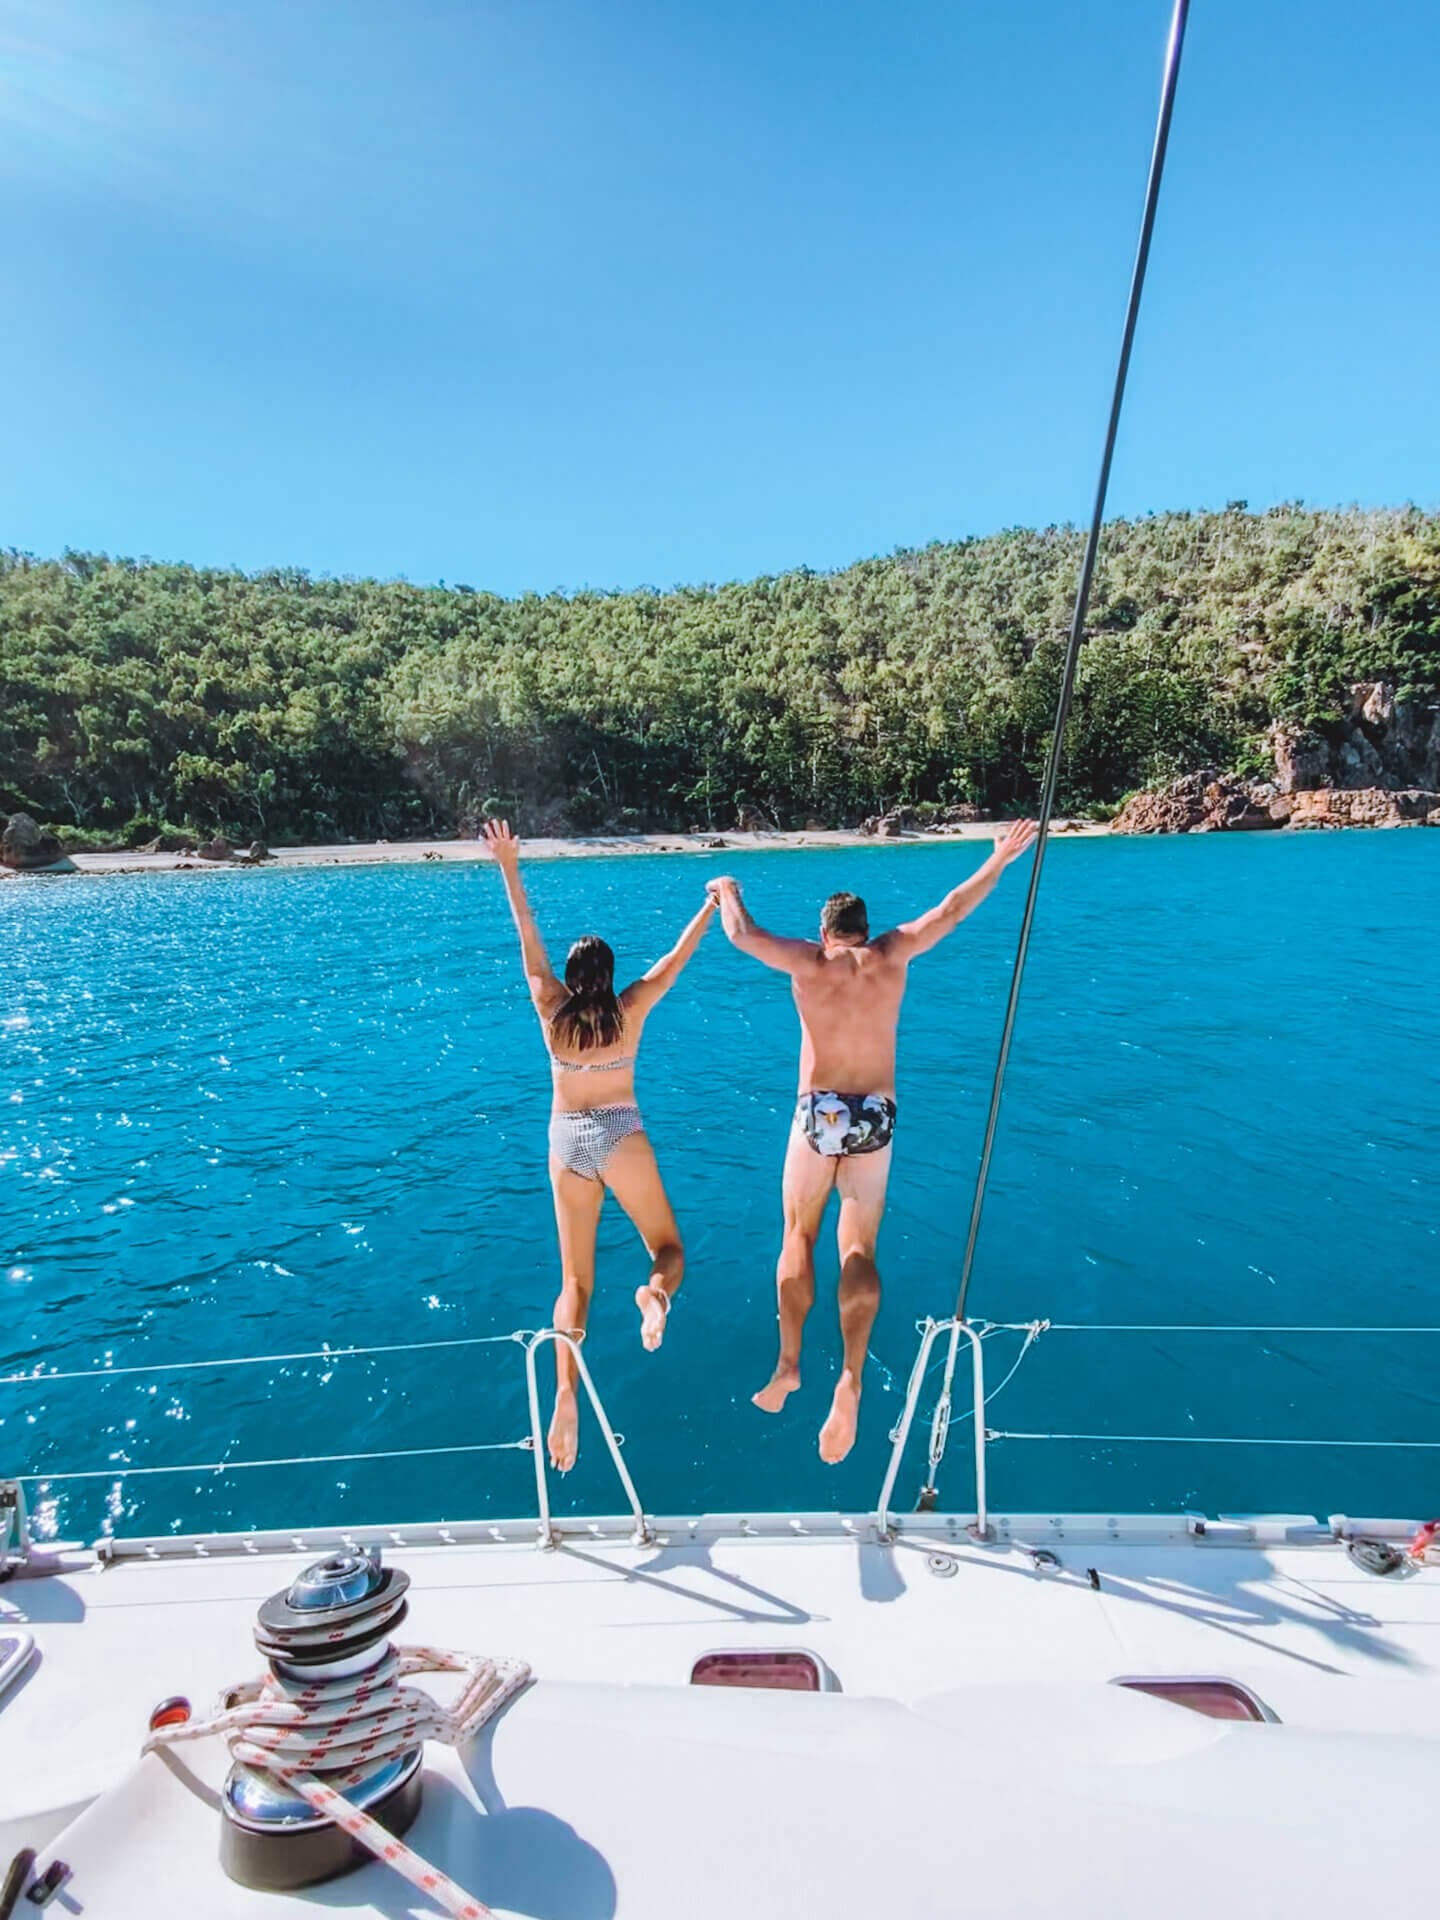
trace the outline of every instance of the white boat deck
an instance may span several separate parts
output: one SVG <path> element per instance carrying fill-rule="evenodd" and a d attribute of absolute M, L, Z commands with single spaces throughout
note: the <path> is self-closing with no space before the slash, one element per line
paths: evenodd
<path fill-rule="evenodd" d="M 1331 1743 L 1346 1735 L 1381 1741 L 1396 1760 L 1365 1777 L 1391 1781 L 1385 1854 L 1405 1859 L 1440 1783 L 1440 1567 L 1401 1580 L 1368 1576 L 1312 1521 L 1230 1525 L 1198 1537 L 1185 1517 L 1003 1519 L 997 1545 L 968 1539 L 963 1518 L 911 1517 L 893 1546 L 879 1543 L 867 1518 L 760 1516 L 657 1522 L 658 1544 L 637 1548 L 618 1520 L 547 1551 L 528 1543 L 534 1525 L 367 1529 L 348 1537 L 380 1544 L 413 1578 L 411 1614 L 397 1638 L 527 1659 L 538 1684 L 506 1712 L 486 1750 L 491 1794 L 602 1849 L 612 1896 L 575 1913 L 777 1913 L 813 1910 L 759 1895 L 733 1876 L 735 1820 L 768 1817 L 766 1848 L 780 1847 L 786 1810 L 757 1794 L 790 1795 L 813 1852 L 826 1817 L 832 1842 L 859 1826 L 900 1843 L 896 1822 L 948 1830 L 955 1791 L 975 1801 L 1029 1795 L 1039 1775 L 1100 1740 L 1087 1765 L 1170 1761 L 1179 1747 L 1232 1752 L 1282 1730 L 1220 1723 L 1107 1685 L 1121 1676 L 1223 1676 L 1245 1683 L 1279 1721 L 1315 1815 L 1345 1780 Z M 78 1809 L 132 1774 L 153 1706 L 178 1692 L 203 1712 L 224 1686 L 260 1670 L 251 1636 L 257 1605 L 339 1537 L 318 1531 L 293 1537 L 154 1543 L 151 1552 L 0 1586 L 0 1632 L 20 1625 L 35 1635 L 39 1660 L 0 1703 L 0 1854 L 54 1838 Z M 707 1650 L 807 1648 L 825 1663 L 843 1698 L 688 1690 L 692 1663 Z M 303 1911 L 317 1899 L 398 1916 L 425 1904 L 377 1867 L 308 1898 L 246 1895 L 214 1869 L 214 1812 L 205 1809 L 207 1913 Z M 650 1872 L 632 1834 L 661 1816 L 715 1856 L 702 1885 L 678 1895 L 668 1841 Z M 432 1828 L 455 1794 L 435 1787 L 415 1840 L 464 1877 L 465 1863 Z M 495 1809 L 455 1756 L 431 1752 L 432 1774 Z M 64 1837 L 72 1866 L 112 1813 L 103 1804 Z M 1188 1785 L 1166 1818 L 1204 1828 L 1207 1795 Z M 839 1807 L 809 1802 L 847 1753 Z M 866 1875 L 855 1864 L 830 1892 L 848 1913 Z M 695 1794 L 710 1797 L 724 1832 L 696 1830 Z M 909 1890 L 890 1913 L 950 1911 Z M 1040 1570 L 1021 1538 L 1056 1553 L 1059 1569 Z M 125 1792 L 154 1794 L 153 1760 Z M 168 1910 L 99 1902 L 90 1914 Z M 899 1788 L 919 1766 L 925 1783 L 909 1802 Z M 515 1913 L 570 1912 L 520 1898 Z M 1235 1834 L 1189 1835 L 1232 1850 Z"/>

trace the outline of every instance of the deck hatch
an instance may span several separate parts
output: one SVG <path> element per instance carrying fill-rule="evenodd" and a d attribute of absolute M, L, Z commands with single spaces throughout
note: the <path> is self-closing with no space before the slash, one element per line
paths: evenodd
<path fill-rule="evenodd" d="M 690 1678 L 691 1685 L 813 1692 L 824 1691 L 820 1669 L 815 1657 L 807 1652 L 789 1650 L 768 1652 L 716 1652 L 703 1655 L 694 1664 Z"/>
<path fill-rule="evenodd" d="M 1249 1690 L 1232 1680 L 1214 1677 L 1132 1677 L 1118 1680 L 1115 1684 L 1189 1709 L 1206 1717 L 1221 1720 L 1263 1722 L 1275 1719 Z"/>

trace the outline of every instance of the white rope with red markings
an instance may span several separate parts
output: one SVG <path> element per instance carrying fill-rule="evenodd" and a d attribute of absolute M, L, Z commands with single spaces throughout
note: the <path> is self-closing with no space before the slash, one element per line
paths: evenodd
<path fill-rule="evenodd" d="M 358 1783 L 382 1759 L 397 1757 L 427 1738 L 455 1746 L 473 1736 L 529 1682 L 530 1668 L 521 1661 L 497 1660 L 436 1648 L 391 1646 L 376 1665 L 351 1677 L 306 1684 L 273 1674 L 228 1689 L 212 1717 L 156 1730 L 145 1743 L 146 1752 L 214 1734 L 225 1734 L 234 1760 L 285 1781 L 313 1807 L 459 1920 L 484 1920 L 492 1911 L 347 1799 L 343 1790 Z M 404 1675 L 441 1671 L 467 1674 L 467 1682 L 453 1709 L 445 1709 L 423 1690 L 401 1684 Z"/>

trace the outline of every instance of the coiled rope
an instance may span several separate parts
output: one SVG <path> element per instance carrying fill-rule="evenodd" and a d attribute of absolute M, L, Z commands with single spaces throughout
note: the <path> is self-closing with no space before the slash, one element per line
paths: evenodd
<path fill-rule="evenodd" d="M 219 1733 L 226 1736 L 233 1760 L 276 1778 L 295 1790 L 317 1813 L 354 1838 L 376 1858 L 436 1900 L 456 1920 L 483 1920 L 493 1911 L 344 1796 L 382 1761 L 397 1758 L 427 1738 L 455 1747 L 474 1735 L 528 1683 L 531 1670 L 526 1664 L 424 1646 L 388 1648 L 380 1661 L 365 1672 L 320 1683 L 293 1681 L 275 1673 L 228 1689 L 209 1718 L 154 1731 L 141 1749 L 147 1753 Z M 454 1708 L 446 1710 L 422 1689 L 401 1684 L 404 1677 L 421 1672 L 464 1672 L 468 1680 Z"/>

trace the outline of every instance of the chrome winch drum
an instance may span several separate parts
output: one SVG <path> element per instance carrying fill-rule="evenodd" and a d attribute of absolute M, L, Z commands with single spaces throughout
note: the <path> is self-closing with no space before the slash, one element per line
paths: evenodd
<path fill-rule="evenodd" d="M 356 1676 L 378 1666 L 388 1653 L 390 1635 L 406 1615 L 409 1577 L 402 1571 L 382 1567 L 379 1549 L 334 1554 L 309 1566 L 287 1590 L 266 1600 L 259 1609 L 255 1640 L 281 1687 L 324 1689 L 328 1683 L 352 1688 Z M 362 1844 L 315 1810 L 285 1779 L 238 1761 L 232 1767 L 222 1795 L 221 1865 L 232 1880 L 258 1890 L 288 1890 L 329 1879 L 373 1859 Z M 401 1836 L 415 1820 L 421 1805 L 423 1747 L 419 1744 L 397 1756 L 380 1758 L 356 1779 L 353 1766 L 344 1769 L 343 1797 L 392 1833 Z M 339 1778 L 317 1769 L 314 1778 L 339 1788 Z"/>

